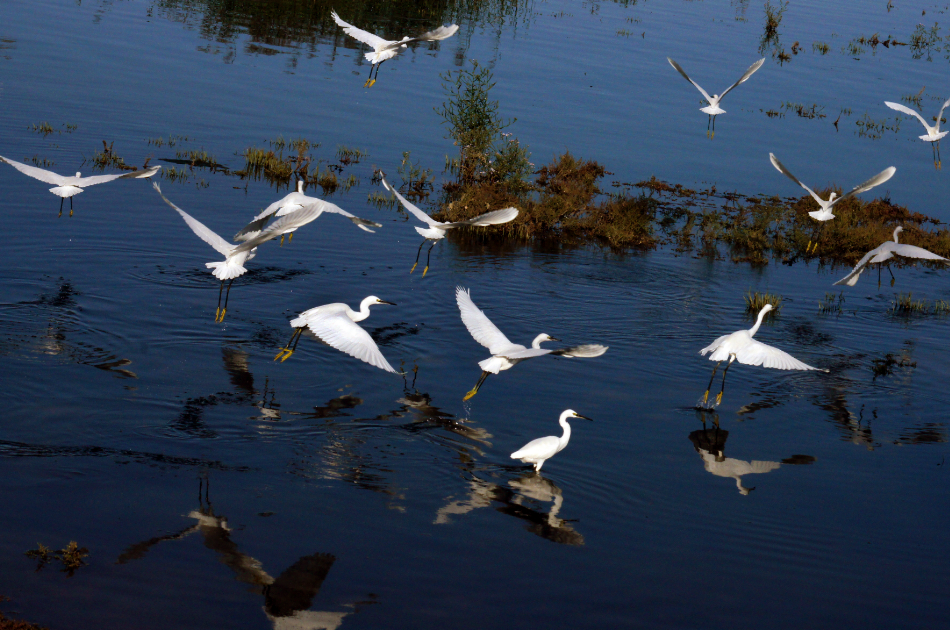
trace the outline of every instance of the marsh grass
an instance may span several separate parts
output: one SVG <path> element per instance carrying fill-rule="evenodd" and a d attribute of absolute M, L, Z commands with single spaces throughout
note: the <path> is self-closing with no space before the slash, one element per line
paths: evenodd
<path fill-rule="evenodd" d="M 55 130 L 50 123 L 45 121 L 32 125 L 29 129 L 34 132 L 43 135 L 44 137 L 51 134 L 55 132 Z"/>
<path fill-rule="evenodd" d="M 357 148 L 355 149 L 350 148 L 340 144 L 337 149 L 337 160 L 341 165 L 358 164 L 364 158 L 369 156 L 368 152 L 362 150 Z"/>
<path fill-rule="evenodd" d="M 87 564 L 83 559 L 89 555 L 89 550 L 84 547 L 80 547 L 75 541 L 71 541 L 63 549 L 54 552 L 48 547 L 40 543 L 37 544 L 37 548 L 29 550 L 24 554 L 37 561 L 37 572 L 51 562 L 55 560 L 59 561 L 62 565 L 61 570 L 71 577 L 76 570 Z"/>
<path fill-rule="evenodd" d="M 843 306 L 846 300 L 843 291 L 838 294 L 831 292 L 826 292 L 824 298 L 819 300 L 818 307 L 819 313 L 824 314 L 833 314 L 840 315 L 843 311 Z"/>
<path fill-rule="evenodd" d="M 27 160 L 31 162 L 35 165 L 42 168 L 50 168 L 54 166 L 55 162 L 51 160 L 44 158 L 40 158 L 37 154 Z"/>
<path fill-rule="evenodd" d="M 221 168 L 226 170 L 225 166 L 218 163 L 214 156 L 201 149 L 202 150 L 184 150 L 176 151 L 176 157 L 181 160 L 187 161 L 191 167 L 202 167 L 214 169 Z"/>
<path fill-rule="evenodd" d="M 367 202 L 373 205 L 378 209 L 387 209 L 392 210 L 400 208 L 397 198 L 391 193 L 379 191 L 374 191 L 368 194 Z"/>
<path fill-rule="evenodd" d="M 780 0 L 774 5 L 771 0 L 767 0 L 764 5 L 765 15 L 764 38 L 771 39 L 778 35 L 778 29 L 781 23 L 785 11 L 789 4 L 788 0 L 783 2 Z"/>
<path fill-rule="evenodd" d="M 950 314 L 950 302 L 942 300 L 935 300 L 933 308 L 933 313 L 936 315 L 945 315 Z"/>
<path fill-rule="evenodd" d="M 813 51 L 821 54 L 822 55 L 826 55 L 830 51 L 830 47 L 828 43 L 822 42 L 814 42 L 812 46 Z"/>
<path fill-rule="evenodd" d="M 766 304 L 772 304 L 773 310 L 767 313 L 765 318 L 769 319 L 777 315 L 781 307 L 783 297 L 778 294 L 753 292 L 750 290 L 744 297 L 746 305 L 746 313 L 757 315 Z"/>
<path fill-rule="evenodd" d="M 927 28 L 922 24 L 918 24 L 910 39 L 909 44 L 914 59 L 922 59 L 925 55 L 928 61 L 932 61 L 932 53 L 940 50 L 939 44 L 943 39 L 939 33 L 939 27 L 936 22 L 931 28 Z"/>
<path fill-rule="evenodd" d="M 173 148 L 177 144 L 190 141 L 191 140 L 188 136 L 170 135 L 167 139 L 162 137 L 152 138 L 148 138 L 146 141 L 149 146 L 162 147 L 166 145 Z"/>
<path fill-rule="evenodd" d="M 786 111 L 793 111 L 800 117 L 808 119 L 821 119 L 826 118 L 826 114 L 822 113 L 825 107 L 814 104 L 807 106 L 800 103 L 786 102 L 780 107 Z"/>
<path fill-rule="evenodd" d="M 923 108 L 922 107 L 922 99 L 926 86 L 924 86 L 917 94 L 913 95 L 907 95 L 901 96 L 900 100 L 907 103 L 915 106 L 919 109 Z"/>
<path fill-rule="evenodd" d="M 896 134 L 899 129 L 901 120 L 899 117 L 895 118 L 893 124 L 889 123 L 890 119 L 884 119 L 879 121 L 871 118 L 867 111 L 862 118 L 856 121 L 856 125 L 858 128 L 857 136 L 862 137 L 867 137 L 871 139 L 880 139 L 886 131 L 894 131 Z"/>

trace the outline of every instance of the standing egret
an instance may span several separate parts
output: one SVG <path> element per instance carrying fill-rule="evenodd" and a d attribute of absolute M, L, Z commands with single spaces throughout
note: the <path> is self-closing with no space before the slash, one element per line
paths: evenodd
<path fill-rule="evenodd" d="M 719 405 L 723 396 L 726 374 L 732 362 L 736 360 L 740 363 L 784 370 L 817 370 L 829 372 L 807 365 L 781 350 L 754 340 L 753 337 L 758 330 L 766 314 L 774 308 L 771 304 L 767 304 L 760 310 L 755 324 L 751 329 L 738 331 L 720 337 L 699 352 L 704 356 L 712 351 L 709 360 L 717 362 L 699 407 L 705 407 L 716 374 L 722 360 L 729 360 L 723 374 L 721 390 L 717 396 L 715 405 Z"/>
<path fill-rule="evenodd" d="M 296 192 L 289 193 L 284 197 L 270 205 L 234 236 L 235 241 L 247 241 L 257 236 L 273 219 L 281 217 L 310 205 L 318 204 L 320 212 L 315 215 L 314 219 L 318 218 L 323 212 L 338 214 L 348 218 L 361 229 L 373 233 L 369 226 L 376 227 L 383 227 L 379 223 L 359 218 L 333 204 L 315 197 L 311 197 L 303 194 L 303 180 L 298 180 Z M 296 227 L 285 231 L 289 234 L 288 243 L 292 238 Z M 283 232 L 280 236 L 282 246 L 284 239 Z"/>
<path fill-rule="evenodd" d="M 807 213 L 811 217 L 820 222 L 808 244 L 806 255 L 811 248 L 813 239 L 815 243 L 815 250 L 817 250 L 817 239 L 820 231 L 825 222 L 836 217 L 831 211 L 835 204 L 848 197 L 868 190 L 889 180 L 897 172 L 895 167 L 889 167 L 846 193 L 842 197 L 837 197 L 835 192 L 831 192 L 827 201 L 821 199 L 814 191 L 799 180 L 770 152 L 770 161 L 776 169 L 808 192 L 819 205 L 820 210 Z"/>
<path fill-rule="evenodd" d="M 468 400 L 475 395 L 489 374 L 497 374 L 501 371 L 509 369 L 519 362 L 531 358 L 551 354 L 557 356 L 587 358 L 598 357 L 605 353 L 609 347 L 597 344 L 590 344 L 558 349 L 541 349 L 540 342 L 558 340 L 544 333 L 540 334 L 534 339 L 530 348 L 510 342 L 503 334 L 472 301 L 468 290 L 457 286 L 456 297 L 463 322 L 475 340 L 489 349 L 493 356 L 478 363 L 483 371 L 475 387 L 464 396 L 463 400 Z"/>
<path fill-rule="evenodd" d="M 289 229 L 299 227 L 313 220 L 322 211 L 315 205 L 305 207 L 282 217 L 270 225 L 256 236 L 241 244 L 228 243 L 221 237 L 178 207 L 163 195 L 158 184 L 153 181 L 153 186 L 165 202 L 180 214 L 192 231 L 217 251 L 226 257 L 224 261 L 206 263 L 206 267 L 212 269 L 212 274 L 221 281 L 215 322 L 223 322 L 226 313 L 230 290 L 235 278 L 239 277 L 247 271 L 244 264 L 255 256 L 257 246 L 281 235 Z M 225 281 L 229 281 L 223 309 L 221 305 L 221 299 Z"/>
<path fill-rule="evenodd" d="M 698 84 L 689 77 L 679 64 L 667 56 L 667 59 L 670 64 L 688 81 L 698 89 L 705 99 L 709 102 L 709 106 L 704 107 L 699 110 L 709 115 L 709 119 L 707 127 L 707 136 L 710 138 L 714 137 L 715 129 L 715 119 L 717 115 L 725 113 L 725 110 L 719 107 L 719 103 L 729 91 L 744 82 L 764 64 L 765 58 L 760 59 L 749 67 L 739 80 L 724 90 L 721 95 L 715 94 L 711 96 Z"/>
<path fill-rule="evenodd" d="M 72 177 L 63 176 L 48 170 L 23 164 L 0 156 L 0 161 L 7 163 L 22 173 L 46 183 L 55 185 L 49 191 L 55 195 L 61 197 L 61 204 L 58 216 L 62 215 L 64 198 L 70 198 L 70 216 L 73 216 L 73 202 L 72 197 L 82 192 L 85 187 L 105 183 L 124 178 L 151 178 L 162 166 L 155 166 L 139 171 L 133 171 L 121 174 L 114 174 L 83 177 L 79 171 Z"/>
<path fill-rule="evenodd" d="M 564 449 L 568 444 L 571 434 L 571 428 L 568 422 L 568 418 L 580 418 L 588 420 L 592 419 L 581 415 L 569 408 L 560 414 L 559 423 L 563 430 L 562 437 L 548 436 L 533 440 L 511 455 L 511 459 L 519 459 L 525 463 L 533 464 L 536 472 L 540 471 L 545 461 Z"/>
<path fill-rule="evenodd" d="M 417 266 L 422 247 L 429 241 L 433 241 L 427 253 L 427 260 L 423 275 L 425 276 L 429 267 L 429 257 L 435 244 L 446 236 L 446 232 L 450 229 L 461 227 L 480 226 L 480 227 L 503 224 L 514 220 L 519 213 L 518 209 L 511 207 L 482 214 L 474 218 L 456 222 L 442 222 L 436 221 L 401 195 L 397 190 L 389 185 L 385 178 L 380 177 L 385 189 L 393 193 L 403 206 L 418 219 L 428 224 L 428 228 L 416 227 L 416 231 L 425 238 L 417 251 L 417 258 L 410 272 L 411 274 Z"/>
<path fill-rule="evenodd" d="M 947 259 L 922 248 L 911 245 L 898 243 L 898 234 L 903 231 L 902 226 L 896 226 L 893 235 L 893 241 L 887 241 L 863 256 L 849 274 L 833 285 L 840 285 L 845 284 L 849 286 L 854 286 L 858 280 L 868 264 L 878 264 L 879 274 L 879 280 L 878 287 L 880 287 L 880 271 L 882 264 L 895 256 L 918 259 L 947 261 Z M 888 270 L 892 277 L 891 286 L 893 286 L 895 279 L 889 265 Z"/>
<path fill-rule="evenodd" d="M 383 304 L 396 305 L 371 295 L 362 300 L 359 311 L 354 311 L 343 303 L 335 303 L 319 306 L 301 313 L 289 323 L 295 330 L 289 342 L 273 359 L 283 362 L 293 354 L 305 327 L 323 342 L 351 356 L 392 373 L 397 373 L 383 356 L 370 335 L 355 323 L 365 320 L 370 314 L 369 305 L 374 304 Z"/>
<path fill-rule="evenodd" d="M 458 25 L 443 26 L 413 38 L 406 37 L 398 41 L 390 41 L 356 27 L 342 20 L 334 10 L 331 15 L 337 25 L 341 27 L 345 33 L 359 41 L 372 47 L 373 51 L 365 54 L 365 58 L 372 63 L 370 75 L 363 87 L 372 87 L 378 77 L 379 66 L 385 61 L 395 56 L 410 43 L 421 41 L 434 41 L 443 40 L 455 34 L 459 27 Z M 372 78 L 374 67 L 376 72 L 376 78 Z"/>
<path fill-rule="evenodd" d="M 936 118 L 936 122 L 931 126 L 917 111 L 898 103 L 890 102 L 885 102 L 886 106 L 894 110 L 916 117 L 926 129 L 927 133 L 918 137 L 922 140 L 931 142 L 934 155 L 934 161 L 935 165 L 938 169 L 942 167 L 939 150 L 939 143 L 940 139 L 947 135 L 947 131 L 941 132 L 940 127 L 944 110 L 950 105 L 950 98 L 941 105 L 941 107 Z"/>

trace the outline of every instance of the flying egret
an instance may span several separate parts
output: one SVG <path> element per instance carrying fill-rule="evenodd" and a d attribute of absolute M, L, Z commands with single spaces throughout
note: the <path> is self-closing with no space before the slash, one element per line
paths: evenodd
<path fill-rule="evenodd" d="M 940 107 L 935 124 L 931 125 L 916 111 L 908 107 L 898 103 L 890 102 L 885 102 L 886 106 L 894 110 L 916 117 L 926 129 L 927 133 L 918 137 L 922 140 L 931 142 L 934 155 L 935 166 L 938 168 L 942 167 L 939 150 L 939 143 L 940 139 L 947 135 L 947 131 L 941 132 L 940 127 L 944 110 L 950 105 L 950 98 Z"/>
<path fill-rule="evenodd" d="M 879 281 L 878 285 L 880 288 L 880 271 L 882 264 L 895 256 L 929 260 L 939 260 L 946 261 L 947 259 L 922 248 L 907 244 L 898 244 L 898 234 L 903 231 L 902 226 L 896 226 L 893 235 L 893 241 L 887 241 L 863 256 L 849 274 L 833 285 L 840 285 L 845 284 L 849 286 L 854 286 L 867 266 L 875 263 L 879 265 Z M 888 270 L 892 277 L 891 286 L 893 286 L 895 279 L 888 264 Z"/>
<path fill-rule="evenodd" d="M 568 418 L 580 418 L 588 420 L 592 419 L 581 415 L 569 408 L 560 414 L 559 423 L 563 430 L 562 437 L 548 436 L 533 440 L 511 455 L 511 459 L 519 459 L 525 463 L 533 464 L 536 472 L 540 471 L 545 461 L 564 449 L 568 444 L 571 434 L 571 428 L 568 422 Z"/>
<path fill-rule="evenodd" d="M 558 349 L 544 349 L 539 346 L 543 341 L 559 341 L 543 332 L 534 339 L 530 348 L 510 342 L 503 334 L 472 301 L 468 290 L 457 286 L 456 297 L 463 322 L 476 341 L 489 349 L 493 356 L 478 363 L 483 371 L 476 386 L 466 394 L 463 400 L 468 400 L 475 395 L 489 374 L 497 374 L 501 371 L 509 369 L 519 362 L 531 358 L 551 354 L 557 356 L 587 358 L 598 357 L 605 353 L 609 347 L 597 344 L 590 344 Z"/>
<path fill-rule="evenodd" d="M 281 217 L 309 205 L 318 204 L 320 211 L 313 219 L 317 218 L 324 212 L 338 214 L 348 218 L 361 229 L 373 233 L 369 226 L 376 227 L 383 227 L 379 223 L 359 218 L 333 204 L 320 199 L 303 194 L 303 181 L 298 179 L 296 192 L 289 193 L 284 197 L 270 205 L 234 236 L 235 241 L 247 241 L 257 236 L 273 219 Z M 292 238 L 296 227 L 285 231 L 289 234 L 288 243 Z M 283 232 L 280 236 L 282 246 L 284 239 Z"/>
<path fill-rule="evenodd" d="M 212 274 L 221 281 L 215 321 L 222 322 L 226 313 L 230 290 L 234 279 L 246 273 L 245 263 L 255 256 L 257 246 L 282 234 L 291 228 L 295 228 L 310 222 L 322 211 L 316 205 L 308 206 L 284 216 L 271 224 L 256 236 L 241 244 L 231 244 L 178 207 L 163 195 L 157 182 L 153 182 L 153 186 L 165 202 L 180 214 L 192 231 L 217 251 L 226 257 L 224 261 L 206 263 L 206 267 L 213 269 Z M 223 309 L 221 305 L 221 298 L 225 281 L 229 281 Z"/>
<path fill-rule="evenodd" d="M 813 239 L 815 243 L 815 250 L 817 250 L 817 238 L 820 230 L 824 223 L 836 217 L 831 211 L 834 205 L 847 197 L 864 192 L 889 180 L 896 173 L 896 168 L 891 166 L 846 193 L 842 197 L 837 197 L 835 192 L 831 192 L 827 201 L 821 199 L 814 191 L 799 180 L 770 152 L 770 161 L 776 169 L 808 192 L 819 205 L 820 210 L 807 213 L 811 217 L 820 222 L 806 249 L 806 255 L 811 248 Z"/>
<path fill-rule="evenodd" d="M 331 11 L 331 16 L 347 35 L 373 48 L 373 52 L 366 53 L 365 58 L 372 63 L 370 75 L 363 87 L 372 87 L 378 77 L 379 66 L 385 61 L 395 56 L 410 43 L 421 41 L 434 41 L 443 40 L 455 34 L 459 27 L 458 25 L 443 26 L 413 38 L 407 36 L 398 41 L 390 41 L 356 27 L 342 20 L 335 11 Z M 372 78 L 374 67 L 376 72 L 376 78 Z"/>
<path fill-rule="evenodd" d="M 433 219 L 419 208 L 410 202 L 386 182 L 385 177 L 380 177 L 385 189 L 393 193 L 403 206 L 414 216 L 428 225 L 426 228 L 416 227 L 416 231 L 425 238 L 417 251 L 417 258 L 410 272 L 411 274 L 417 266 L 422 247 L 429 241 L 433 241 L 427 253 L 427 260 L 423 275 L 425 276 L 429 267 L 429 257 L 435 244 L 446 236 L 446 232 L 450 229 L 461 227 L 498 225 L 509 222 L 515 219 L 519 213 L 518 209 L 511 207 L 486 213 L 470 219 L 456 222 L 440 222 Z"/>
<path fill-rule="evenodd" d="M 774 308 L 771 304 L 767 304 L 760 310 L 755 324 L 751 329 L 738 331 L 720 337 L 699 352 L 704 356 L 712 351 L 709 360 L 717 362 L 699 407 L 704 407 L 707 403 L 710 390 L 721 361 L 729 359 L 723 374 L 721 390 L 717 396 L 715 405 L 719 405 L 723 396 L 726 374 L 733 361 L 737 360 L 741 363 L 785 370 L 817 370 L 829 372 L 807 365 L 781 350 L 754 340 L 753 337 L 758 330 L 766 314 Z"/>
<path fill-rule="evenodd" d="M 689 82 L 698 89 L 705 99 L 709 102 L 709 106 L 704 107 L 699 110 L 709 115 L 709 119 L 707 127 L 707 136 L 711 138 L 714 137 L 715 129 L 715 120 L 717 115 L 727 113 L 718 105 L 729 91 L 744 82 L 764 64 L 765 58 L 759 60 L 750 66 L 742 76 L 738 80 L 723 91 L 722 94 L 715 94 L 711 96 L 698 84 L 690 78 L 679 64 L 670 58 L 666 57 L 670 64 Z"/>
<path fill-rule="evenodd" d="M 133 171 L 125 173 L 82 177 L 80 172 L 76 173 L 74 177 L 63 176 L 47 170 L 13 161 L 0 155 L 0 161 L 7 163 L 22 173 L 46 183 L 55 185 L 49 191 L 55 195 L 61 197 L 61 204 L 59 214 L 61 216 L 65 198 L 70 198 L 70 216 L 73 216 L 73 202 L 72 197 L 82 192 L 85 187 L 105 183 L 124 178 L 151 178 L 162 166 L 155 166 L 139 171 Z"/>
<path fill-rule="evenodd" d="M 395 304 L 371 295 L 362 300 L 359 311 L 354 311 L 343 303 L 335 303 L 319 306 L 301 313 L 289 323 L 295 330 L 289 342 L 273 359 L 283 362 L 293 354 L 306 327 L 322 341 L 334 348 L 374 366 L 392 373 L 397 373 L 383 356 L 376 344 L 368 333 L 355 323 L 365 320 L 370 314 L 369 305 L 374 304 Z"/>

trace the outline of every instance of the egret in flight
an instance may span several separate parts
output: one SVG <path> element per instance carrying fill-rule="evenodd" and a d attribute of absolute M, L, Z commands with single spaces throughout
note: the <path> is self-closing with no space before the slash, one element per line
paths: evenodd
<path fill-rule="evenodd" d="M 732 362 L 736 360 L 740 363 L 784 370 L 819 370 L 800 361 L 781 350 L 754 340 L 753 337 L 758 330 L 766 314 L 774 308 L 771 304 L 767 304 L 760 310 L 755 324 L 751 329 L 738 331 L 720 337 L 699 352 L 702 356 L 711 353 L 709 360 L 717 362 L 704 395 L 698 407 L 702 408 L 706 407 L 711 387 L 719 366 L 723 360 L 728 360 L 722 379 L 722 386 L 713 406 L 719 405 L 723 396 L 726 374 Z"/>
<path fill-rule="evenodd" d="M 880 271 L 882 264 L 895 256 L 918 259 L 947 261 L 947 259 L 922 248 L 907 244 L 899 244 L 898 239 L 899 233 L 903 231 L 902 226 L 896 226 L 893 235 L 893 241 L 887 241 L 863 256 L 849 274 L 833 285 L 840 285 L 845 284 L 849 286 L 855 285 L 868 264 L 878 264 L 879 274 L 879 280 L 878 287 L 880 287 Z M 892 277 L 891 286 L 893 286 L 895 279 L 889 265 L 888 270 Z"/>
<path fill-rule="evenodd" d="M 247 271 L 244 264 L 255 256 L 257 246 L 282 234 L 291 228 L 295 228 L 310 222 L 322 211 L 315 206 L 308 206 L 280 218 L 254 237 L 241 244 L 230 243 L 182 210 L 163 195 L 158 184 L 153 181 L 153 186 L 167 204 L 177 211 L 194 233 L 220 253 L 226 257 L 224 261 L 206 263 L 206 267 L 213 269 L 212 274 L 221 281 L 215 321 L 221 323 L 226 313 L 230 290 L 235 278 L 239 277 Z M 223 308 L 220 303 L 225 282 L 228 281 Z"/>
<path fill-rule="evenodd" d="M 301 313 L 289 323 L 295 330 L 289 342 L 276 356 L 274 360 L 284 361 L 294 353 L 304 329 L 308 329 L 323 342 L 332 347 L 369 364 L 392 373 L 397 373 L 381 353 L 371 336 L 356 323 L 365 320 L 370 314 L 369 306 L 375 304 L 395 304 L 371 295 L 362 300 L 359 311 L 354 311 L 345 303 L 335 303 L 319 306 Z"/>
<path fill-rule="evenodd" d="M 718 105 L 729 91 L 744 82 L 764 64 L 765 58 L 759 60 L 750 66 L 742 76 L 738 80 L 723 91 L 722 94 L 715 94 L 711 96 L 697 83 L 691 79 L 677 62 L 668 57 L 667 58 L 670 64 L 688 81 L 699 90 L 705 99 L 709 102 L 709 106 L 701 108 L 700 111 L 708 114 L 709 118 L 707 128 L 707 136 L 711 138 L 714 137 L 716 116 L 726 112 Z"/>
<path fill-rule="evenodd" d="M 520 459 L 523 463 L 533 464 L 536 472 L 540 471 L 545 461 L 549 459 L 562 450 L 567 446 L 571 436 L 571 428 L 567 420 L 571 418 L 580 418 L 588 420 L 592 419 L 581 415 L 570 408 L 560 414 L 559 423 L 563 430 L 562 436 L 547 436 L 533 440 L 511 455 L 511 459 Z"/>
<path fill-rule="evenodd" d="M 94 185 L 105 183 L 124 178 L 151 178 L 162 166 L 155 166 L 139 171 L 135 171 L 119 174 L 100 175 L 84 177 L 78 172 L 72 177 L 65 176 L 40 168 L 20 163 L 0 156 L 0 161 L 7 163 L 22 173 L 46 183 L 55 185 L 49 191 L 55 195 L 61 197 L 61 204 L 58 216 L 62 216 L 64 198 L 70 198 L 70 216 L 73 216 L 73 202 L 72 197 L 82 192 L 84 188 Z"/>
<path fill-rule="evenodd" d="M 558 349 L 545 349 L 540 347 L 541 342 L 558 340 L 544 333 L 540 334 L 534 339 L 530 348 L 510 342 L 503 334 L 472 301 L 468 290 L 457 286 L 456 297 L 463 322 L 475 340 L 482 345 L 488 348 L 493 356 L 478 363 L 483 371 L 476 386 L 466 394 L 463 400 L 467 400 L 473 397 L 490 374 L 497 374 L 501 371 L 509 369 L 519 362 L 531 358 L 549 354 L 557 356 L 587 358 L 598 357 L 605 353 L 609 347 L 597 344 L 590 344 Z"/>
<path fill-rule="evenodd" d="M 938 169 L 942 167 L 939 150 L 939 143 L 940 139 L 947 135 L 947 131 L 940 132 L 940 127 L 944 110 L 950 105 L 950 99 L 944 102 L 939 111 L 935 123 L 931 125 L 916 111 L 908 107 L 898 103 L 890 102 L 885 102 L 886 106 L 892 109 L 917 118 L 928 132 L 918 137 L 922 140 L 931 142 L 934 156 L 934 161 L 935 165 Z"/>
<path fill-rule="evenodd" d="M 365 53 L 365 57 L 371 64 L 370 75 L 363 87 L 372 87 L 378 77 L 378 70 L 383 62 L 395 56 L 410 43 L 421 41 L 434 41 L 443 40 L 455 34 L 459 27 L 458 25 L 443 26 L 413 38 L 407 37 L 397 41 L 390 41 L 356 27 L 342 20 L 335 11 L 331 11 L 331 16 L 347 35 L 373 48 L 372 52 Z M 375 67 L 376 78 L 373 78 L 373 71 Z"/>
<path fill-rule="evenodd" d="M 417 257 L 410 273 L 416 268 L 422 248 L 427 241 L 433 241 L 427 253 L 427 260 L 423 275 L 425 276 L 429 267 L 429 258 L 432 249 L 437 242 L 445 237 L 447 230 L 460 227 L 497 225 L 506 223 L 515 219 L 519 213 L 518 209 L 511 207 L 482 214 L 474 218 L 456 222 L 440 222 L 435 220 L 405 198 L 394 188 L 390 186 L 383 176 L 382 182 L 386 190 L 392 192 L 404 207 L 419 220 L 427 224 L 427 228 L 415 227 L 416 231 L 425 238 L 417 251 Z"/>
<path fill-rule="evenodd" d="M 831 192 L 827 201 L 820 198 L 814 191 L 799 180 L 770 152 L 770 161 L 776 169 L 808 192 L 819 205 L 820 210 L 807 213 L 811 217 L 820 222 L 809 242 L 805 252 L 808 253 L 814 240 L 815 251 L 817 248 L 817 239 L 821 228 L 826 221 L 832 220 L 835 216 L 832 212 L 833 206 L 847 197 L 864 192 L 889 180 L 897 172 L 895 167 L 889 167 L 846 193 L 842 197 L 837 197 L 835 192 Z"/>
<path fill-rule="evenodd" d="M 273 219 L 281 217 L 307 206 L 318 204 L 320 211 L 314 216 L 315 220 L 324 212 L 338 214 L 348 218 L 361 229 L 373 233 L 374 231 L 369 227 L 383 227 L 379 223 L 359 218 L 333 204 L 320 199 L 303 194 L 303 181 L 298 179 L 296 192 L 289 193 L 284 197 L 270 205 L 234 236 L 234 240 L 244 242 L 257 236 Z M 295 228 L 285 230 L 288 235 L 288 243 L 292 239 Z M 280 236 L 282 246 L 284 239 L 283 232 Z"/>

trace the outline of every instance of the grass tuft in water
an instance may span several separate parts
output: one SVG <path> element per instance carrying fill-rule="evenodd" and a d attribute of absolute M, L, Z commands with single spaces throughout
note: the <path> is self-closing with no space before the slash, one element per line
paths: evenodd
<path fill-rule="evenodd" d="M 938 45 L 943 39 L 939 34 L 939 27 L 937 23 L 929 29 L 922 24 L 918 24 L 915 31 L 911 36 L 909 44 L 912 52 L 913 59 L 921 59 L 925 54 L 928 61 L 932 61 L 932 52 L 939 49 Z"/>
<path fill-rule="evenodd" d="M 822 55 L 826 55 L 830 51 L 830 47 L 828 43 L 822 42 L 814 42 L 812 46 L 814 52 L 818 52 Z"/>
<path fill-rule="evenodd" d="M 843 291 L 837 295 L 832 292 L 826 292 L 824 298 L 819 301 L 818 307 L 819 313 L 826 314 L 833 314 L 840 315 L 843 311 L 843 304 L 846 302 Z"/>
<path fill-rule="evenodd" d="M 767 0 L 764 5 L 765 13 L 765 18 L 764 35 L 766 39 L 771 39 L 777 36 L 779 27 L 783 18 L 783 15 L 789 4 L 788 0 L 783 2 L 780 0 L 774 5 L 771 0 Z"/>
<path fill-rule="evenodd" d="M 915 106 L 919 109 L 923 108 L 922 107 L 922 97 L 927 86 L 923 86 L 917 94 L 905 95 L 900 97 L 900 100 L 907 103 Z"/>
<path fill-rule="evenodd" d="M 189 161 L 192 167 L 205 167 L 212 168 L 223 167 L 217 161 L 215 157 L 203 150 L 186 150 L 176 151 L 176 158 Z"/>
<path fill-rule="evenodd" d="M 766 314 L 766 319 L 773 317 L 777 314 L 781 307 L 782 300 L 782 296 L 777 294 L 753 292 L 750 290 L 745 296 L 746 308 L 746 312 L 752 314 L 758 314 L 767 303 L 773 305 L 773 310 Z"/>
<path fill-rule="evenodd" d="M 936 315 L 945 315 L 950 314 L 950 302 L 942 300 L 935 300 L 933 308 L 933 313 Z"/>
<path fill-rule="evenodd" d="M 89 551 L 86 547 L 81 547 L 74 541 L 70 541 L 66 547 L 58 551 L 54 552 L 48 547 L 40 543 L 37 544 L 37 548 L 29 550 L 24 554 L 37 561 L 37 572 L 51 562 L 55 560 L 59 561 L 62 565 L 61 570 L 71 577 L 76 570 L 87 564 L 83 559 L 89 555 Z"/>
<path fill-rule="evenodd" d="M 911 293 L 900 293 L 895 298 L 894 302 L 892 302 L 891 311 L 897 314 L 907 315 L 922 314 L 927 314 L 931 310 L 929 304 L 924 300 L 914 300 Z"/>
<path fill-rule="evenodd" d="M 337 160 L 341 165 L 358 164 L 364 158 L 369 156 L 368 152 L 358 149 L 352 149 L 343 145 L 339 145 L 337 149 Z"/>
<path fill-rule="evenodd" d="M 49 122 L 44 121 L 33 125 L 29 129 L 34 132 L 41 134 L 44 136 L 54 133 L 54 129 Z"/>

